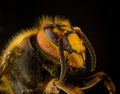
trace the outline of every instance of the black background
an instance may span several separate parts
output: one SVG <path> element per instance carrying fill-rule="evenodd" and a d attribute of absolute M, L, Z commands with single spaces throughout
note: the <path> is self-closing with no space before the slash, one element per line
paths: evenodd
<path fill-rule="evenodd" d="M 117 36 L 117 32 L 119 29 L 117 30 L 117 23 L 119 23 L 118 18 L 117 16 L 119 11 L 118 10 L 116 2 L 91 2 L 72 0 L 68 0 L 64 1 L 60 0 L 53 1 L 49 0 L 43 0 L 39 1 L 33 1 L 25 2 L 19 1 L 9 2 L 5 1 L 0 3 L 0 44 L 1 50 L 4 46 L 13 35 L 19 31 L 23 29 L 25 29 L 34 26 L 38 19 L 42 15 L 56 16 L 57 15 L 63 16 L 69 19 L 74 26 L 79 26 L 87 36 L 91 42 L 96 52 L 97 58 L 97 64 L 95 72 L 102 71 L 104 71 L 110 75 L 112 79 L 116 86 L 116 88 L 120 88 L 119 65 L 119 57 L 118 48 L 119 41 Z M 99 84 L 95 88 L 88 91 L 89 94 L 102 94 L 106 93 L 103 87 L 104 87 L 103 83 Z M 119 94 L 118 89 L 117 90 L 117 94 Z"/>

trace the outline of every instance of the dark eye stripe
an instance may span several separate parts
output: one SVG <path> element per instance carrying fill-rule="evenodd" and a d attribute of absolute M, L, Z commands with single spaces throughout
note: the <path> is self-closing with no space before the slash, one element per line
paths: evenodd
<path fill-rule="evenodd" d="M 63 49 L 71 53 L 72 51 L 72 49 L 69 43 L 69 42 L 66 37 L 63 37 L 62 40 L 62 45 Z"/>

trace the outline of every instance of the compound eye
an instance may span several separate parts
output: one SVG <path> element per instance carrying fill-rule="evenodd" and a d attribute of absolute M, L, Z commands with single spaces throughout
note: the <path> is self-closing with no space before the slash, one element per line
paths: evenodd
<path fill-rule="evenodd" d="M 53 44 L 58 45 L 57 42 L 56 38 L 57 40 L 57 35 L 54 33 L 52 28 L 50 27 L 48 27 L 44 29 L 45 33 L 47 37 Z"/>

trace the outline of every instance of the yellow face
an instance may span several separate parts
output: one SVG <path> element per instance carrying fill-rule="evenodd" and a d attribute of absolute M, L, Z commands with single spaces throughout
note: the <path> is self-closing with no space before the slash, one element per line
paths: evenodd
<path fill-rule="evenodd" d="M 81 68 L 83 66 L 85 59 L 85 47 L 82 40 L 80 39 L 78 35 L 73 33 L 74 34 L 72 34 L 68 36 L 68 40 L 73 51 L 70 55 L 69 54 L 68 61 L 69 65 L 70 65 L 77 68 Z"/>
<path fill-rule="evenodd" d="M 40 29 L 37 35 L 37 40 L 40 47 L 45 53 L 49 55 L 55 59 L 59 61 L 60 59 L 60 54 L 59 47 L 60 45 L 58 44 L 61 44 L 63 50 L 62 50 L 64 54 L 64 58 L 66 59 L 67 64 L 68 64 L 73 67 L 78 68 L 82 68 L 84 66 L 85 56 L 85 44 L 84 46 L 83 41 L 80 37 L 78 29 L 77 30 L 73 28 L 70 24 L 68 20 L 61 19 L 57 19 L 57 17 L 54 21 L 49 19 L 45 19 L 41 25 Z"/>

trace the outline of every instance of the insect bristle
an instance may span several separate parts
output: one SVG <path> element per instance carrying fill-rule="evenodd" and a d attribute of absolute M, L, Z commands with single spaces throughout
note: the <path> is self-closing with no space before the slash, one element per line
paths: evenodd
<path fill-rule="evenodd" d="M 60 25 L 71 26 L 71 24 L 69 20 L 64 17 L 57 16 L 53 17 L 47 16 L 42 16 L 42 18 L 40 20 L 40 28 L 45 27 L 47 25 L 55 24 L 56 25 Z"/>
<path fill-rule="evenodd" d="M 24 30 L 19 33 L 19 32 L 14 36 L 13 36 L 12 40 L 10 40 L 6 47 L 6 48 L 3 52 L 3 56 L 1 58 L 1 63 L 2 65 L 5 58 L 6 58 L 7 54 L 10 54 L 8 53 L 12 51 L 11 50 L 15 48 L 23 39 L 31 36 L 32 35 L 37 34 L 37 31 L 39 31 L 35 28 L 33 29 Z"/>
<path fill-rule="evenodd" d="M 54 19 L 55 24 L 63 25 L 67 26 L 71 26 L 71 24 L 68 18 L 67 20 L 65 17 L 56 16 Z"/>

